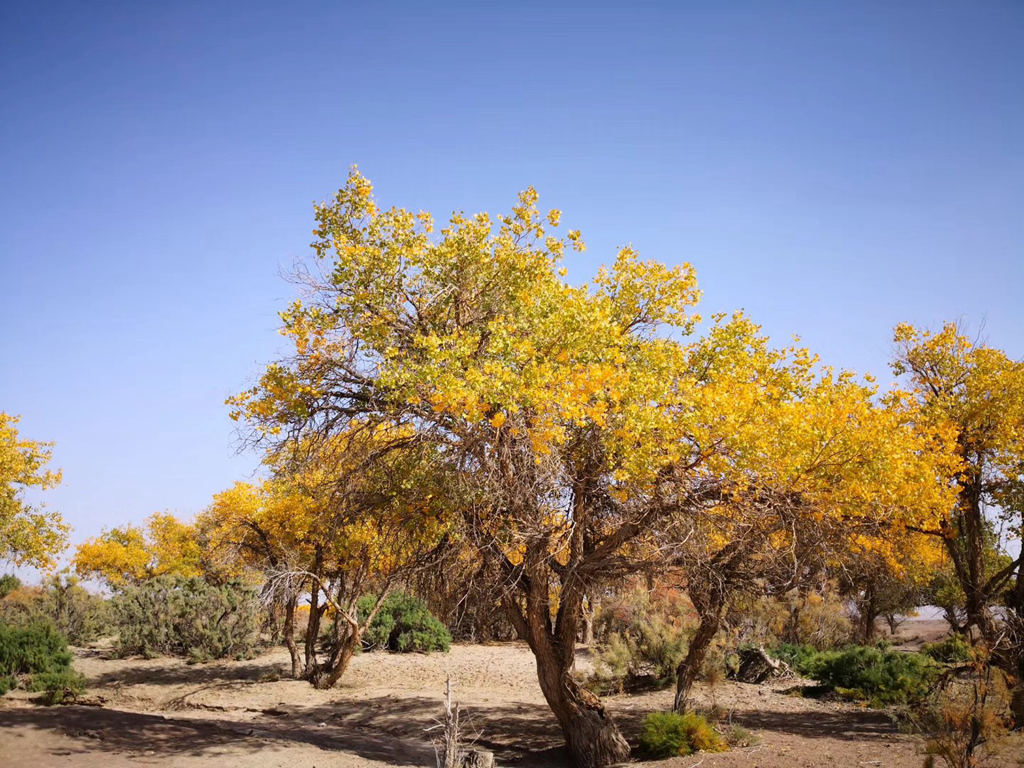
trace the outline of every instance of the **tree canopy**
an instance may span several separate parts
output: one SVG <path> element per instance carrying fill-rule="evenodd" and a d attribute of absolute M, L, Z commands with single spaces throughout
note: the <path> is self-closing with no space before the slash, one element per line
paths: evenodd
<path fill-rule="evenodd" d="M 44 568 L 53 566 L 57 555 L 66 547 L 68 529 L 60 514 L 41 505 L 29 503 L 25 498 L 25 491 L 32 488 L 41 489 L 53 488 L 61 482 L 61 473 L 47 468 L 52 456 L 52 443 L 34 441 L 21 438 L 17 428 L 19 417 L 0 412 L 0 558 L 8 559 L 19 565 L 29 565 Z"/>
<path fill-rule="evenodd" d="M 275 457 L 328 445 L 355 430 L 379 430 L 374 460 L 410 443 L 428 445 L 449 486 L 452 533 L 493 565 L 510 619 L 537 657 L 539 681 L 579 766 L 606 765 L 624 758 L 629 749 L 598 699 L 578 685 L 571 673 L 583 601 L 598 585 L 642 569 L 688 563 L 691 594 L 700 595 L 700 571 L 722 574 L 723 557 L 745 574 L 798 578 L 801 570 L 830 562 L 854 546 L 893 557 L 882 543 L 891 534 L 935 525 L 952 500 L 941 479 L 950 471 L 947 427 L 917 417 L 918 402 L 896 391 L 882 395 L 869 383 L 822 367 L 806 348 L 773 349 L 748 317 L 719 315 L 701 335 L 696 277 L 690 264 L 666 267 L 627 248 L 583 286 L 567 283 L 562 259 L 585 246 L 578 230 L 559 235 L 560 211 L 541 212 L 533 188 L 504 216 L 454 214 L 437 234 L 430 214 L 378 208 L 369 181 L 354 170 L 334 199 L 316 207 L 315 259 L 303 275 L 305 294 L 282 314 L 282 332 L 294 345 L 293 355 L 270 365 L 257 385 L 229 401 Z"/>

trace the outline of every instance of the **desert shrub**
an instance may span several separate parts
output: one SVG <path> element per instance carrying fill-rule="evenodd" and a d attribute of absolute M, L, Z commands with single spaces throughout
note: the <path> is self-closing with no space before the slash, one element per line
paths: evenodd
<path fill-rule="evenodd" d="M 801 594 L 794 591 L 779 598 L 759 596 L 740 596 L 731 603 L 724 622 L 731 630 L 733 643 L 771 646 L 783 642 L 796 645 L 809 645 L 820 650 L 843 645 L 851 641 L 853 626 L 844 603 L 833 588 Z"/>
<path fill-rule="evenodd" d="M 935 660 L 944 663 L 967 662 L 971 657 L 971 646 L 960 634 L 954 634 L 942 640 L 932 643 L 928 643 L 923 646 L 921 652 Z"/>
<path fill-rule="evenodd" d="M 640 747 L 645 756 L 655 758 L 664 758 L 688 755 L 696 751 L 722 751 L 727 748 L 725 742 L 703 716 L 692 712 L 681 714 L 673 712 L 650 713 L 646 718 L 640 740 Z"/>
<path fill-rule="evenodd" d="M 33 675 L 28 686 L 29 691 L 44 692 L 43 703 L 51 705 L 62 704 L 76 699 L 85 689 L 85 677 L 74 670 L 69 669 L 64 671 L 54 672 L 48 672 L 37 675 Z"/>
<path fill-rule="evenodd" d="M 638 587 L 603 597 L 594 619 L 595 636 L 599 640 L 594 650 L 594 673 L 588 684 L 600 691 L 617 691 L 629 687 L 661 687 L 672 683 L 676 668 L 685 656 L 693 626 L 693 610 L 678 591 L 669 589 L 648 590 Z"/>
<path fill-rule="evenodd" d="M 770 655 L 787 663 L 793 670 L 802 675 L 809 675 L 810 663 L 820 652 L 812 646 L 805 644 L 780 643 L 768 649 Z"/>
<path fill-rule="evenodd" d="M 841 650 L 820 652 L 803 663 L 804 674 L 837 691 L 868 701 L 874 706 L 918 701 L 928 694 L 937 674 L 938 667 L 933 660 L 921 654 L 884 650 L 870 646 L 850 646 Z"/>
<path fill-rule="evenodd" d="M 114 598 L 113 608 L 119 633 L 119 652 L 123 655 L 138 654 L 149 657 L 160 654 L 187 657 L 191 662 L 225 658 L 245 658 L 254 654 L 258 646 L 258 635 L 262 614 L 254 591 L 236 582 L 214 586 L 201 579 L 165 576 L 152 579 L 137 586 L 126 588 Z"/>
<path fill-rule="evenodd" d="M 601 596 L 593 618 L 594 639 L 598 644 L 607 642 L 613 633 L 624 637 L 634 635 L 648 622 L 654 619 L 660 620 L 681 635 L 691 634 L 695 625 L 695 612 L 683 593 L 675 589 L 663 587 L 648 589 L 639 583 L 620 591 Z"/>
<path fill-rule="evenodd" d="M 10 625 L 25 626 L 40 622 L 50 622 L 73 645 L 82 645 L 97 639 L 109 630 L 111 619 L 107 600 L 86 590 L 72 577 L 55 575 L 44 582 L 42 587 L 17 587 L 0 600 L 0 620 Z"/>
<path fill-rule="evenodd" d="M 687 653 L 687 638 L 661 617 L 652 616 L 648 623 L 637 626 L 628 634 L 611 633 L 605 642 L 596 648 L 594 654 L 594 675 L 592 681 L 599 689 L 616 689 L 643 684 L 655 687 L 663 687 L 673 682 L 676 668 Z"/>
<path fill-rule="evenodd" d="M 13 574 L 4 574 L 0 576 L 0 599 L 6 598 L 10 593 L 22 586 L 21 580 Z"/>
<path fill-rule="evenodd" d="M 21 682 L 29 690 L 47 692 L 47 703 L 59 703 L 81 692 L 84 688 L 84 678 L 71 669 L 71 655 L 68 650 L 66 640 L 50 623 L 38 622 L 23 626 L 11 626 L 0 623 L 0 696 L 14 688 Z"/>
<path fill-rule="evenodd" d="M 758 736 L 739 724 L 729 724 L 724 733 L 724 738 L 726 743 L 730 748 L 735 747 L 749 747 L 758 744 L 760 740 Z"/>
<path fill-rule="evenodd" d="M 931 695 L 918 704 L 912 711 L 910 717 L 912 725 L 925 736 L 926 768 L 934 768 L 939 758 L 950 768 L 975 768 L 997 753 L 1013 719 L 1010 710 L 1011 693 L 1006 676 L 998 669 L 988 663 L 982 651 L 972 660 L 970 674 L 964 677 L 945 674 Z"/>
<path fill-rule="evenodd" d="M 0 675 L 11 677 L 23 675 L 62 671 L 70 668 L 71 658 L 65 638 L 49 623 L 37 622 L 26 626 L 18 626 L 0 625 Z"/>
<path fill-rule="evenodd" d="M 427 652 L 436 651 L 449 652 L 451 643 L 451 636 L 447 629 L 428 609 L 424 601 L 412 595 L 402 592 L 394 592 L 386 597 L 380 609 L 368 627 L 362 639 L 364 650 L 382 649 L 394 652 Z M 362 621 L 368 616 L 377 598 L 367 594 L 358 601 L 358 610 Z"/>

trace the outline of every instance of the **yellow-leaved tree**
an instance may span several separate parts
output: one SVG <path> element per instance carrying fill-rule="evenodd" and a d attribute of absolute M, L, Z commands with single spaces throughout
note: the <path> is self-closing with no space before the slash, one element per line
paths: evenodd
<path fill-rule="evenodd" d="M 530 188 L 506 216 L 454 214 L 437 234 L 430 214 L 378 207 L 369 181 L 354 170 L 334 199 L 316 208 L 315 260 L 306 272 L 306 294 L 282 314 L 283 332 L 294 343 L 294 354 L 269 366 L 258 385 L 232 399 L 235 411 L 276 454 L 329 444 L 354 428 L 384 427 L 377 454 L 413 441 L 432 447 L 436 471 L 444 473 L 454 534 L 498 574 L 507 616 L 535 655 L 540 687 L 562 729 L 573 761 L 584 768 L 610 765 L 628 757 L 629 746 L 599 699 L 573 678 L 575 647 L 587 594 L 637 571 L 699 561 L 686 558 L 693 531 L 699 531 L 701 564 L 728 557 L 728 537 L 748 534 L 758 543 L 744 551 L 785 552 L 792 528 L 758 521 L 765 514 L 810 524 L 817 514 L 834 535 L 869 535 L 931 514 L 938 501 L 931 458 L 914 459 L 931 438 L 907 429 L 906 403 L 895 396 L 882 404 L 846 376 L 818 373 L 806 352 L 772 353 L 746 318 L 719 319 L 709 340 L 695 337 L 697 280 L 689 264 L 667 267 L 626 248 L 588 284 L 574 286 L 564 280 L 563 256 L 584 243 L 576 230 L 559 236 L 560 212 L 542 213 Z M 919 493 L 914 503 L 897 503 L 897 493 Z M 892 488 L 882 488 L 875 474 L 892 474 Z"/>
<path fill-rule="evenodd" d="M 59 513 L 29 503 L 24 497 L 25 490 L 31 488 L 46 489 L 59 485 L 62 473 L 45 468 L 52 458 L 52 444 L 23 439 L 16 428 L 20 418 L 0 411 L 0 559 L 12 560 L 16 565 L 29 565 L 41 568 L 53 567 L 55 557 L 66 547 L 68 529 Z"/>
<path fill-rule="evenodd" d="M 83 541 L 77 548 L 73 560 L 73 566 L 80 577 L 98 579 L 114 589 L 135 584 L 160 575 L 194 577 L 202 575 L 202 551 L 195 526 L 181 521 L 171 514 L 165 512 L 152 514 L 146 521 L 146 528 L 130 525 L 105 530 L 100 536 Z"/>
<path fill-rule="evenodd" d="M 1006 604 L 1024 631 L 1024 577 L 1021 553 L 1003 563 L 988 556 L 992 523 L 999 521 L 1007 533 L 1019 540 L 1024 532 L 1024 362 L 1012 360 L 1002 351 L 971 339 L 953 322 L 934 333 L 904 324 L 895 329 L 896 350 L 893 371 L 906 378 L 921 407 L 921 423 L 926 426 L 938 425 L 952 431 L 958 463 L 946 477 L 957 497 L 937 526 L 925 530 L 942 538 L 965 599 L 966 624 L 977 628 L 988 643 L 994 641 L 999 631 L 989 609 L 1006 592 Z"/>
<path fill-rule="evenodd" d="M 737 315 L 728 320 L 720 316 L 705 338 L 692 347 L 684 380 L 696 380 L 691 394 L 687 441 L 708 449 L 709 457 L 701 466 L 677 468 L 661 493 L 678 506 L 675 524 L 664 538 L 669 560 L 680 569 L 700 622 L 677 673 L 676 709 L 682 710 L 730 599 L 746 592 L 783 594 L 848 564 L 853 554 L 895 562 L 892 541 L 907 539 L 909 529 L 934 524 L 952 501 L 942 477 L 953 465 L 944 431 L 918 429 L 914 404 L 903 393 L 891 392 L 880 398 L 874 385 L 820 366 L 814 356 L 802 348 L 775 350 L 746 317 Z M 695 488 L 715 489 L 695 505 Z"/>
<path fill-rule="evenodd" d="M 260 486 L 241 483 L 218 495 L 197 522 L 204 540 L 228 567 L 252 569 L 262 575 L 264 598 L 283 607 L 285 615 L 283 638 L 291 656 L 292 673 L 323 689 L 333 687 L 345 672 L 365 632 L 396 583 L 424 564 L 448 530 L 443 473 L 433 452 L 407 428 L 353 423 L 349 429 L 316 446 L 308 440 L 267 457 L 274 476 Z M 295 635 L 295 616 L 299 600 L 308 594 L 309 606 L 302 656 Z M 370 609 L 360 613 L 357 602 L 370 591 L 377 597 Z M 321 628 L 329 618 L 327 643 L 323 642 Z"/>

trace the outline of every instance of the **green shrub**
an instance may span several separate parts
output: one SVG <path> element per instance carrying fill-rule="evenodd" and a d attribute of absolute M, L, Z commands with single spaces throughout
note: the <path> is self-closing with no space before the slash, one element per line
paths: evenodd
<path fill-rule="evenodd" d="M 601 690 L 620 690 L 629 685 L 645 684 L 657 688 L 671 684 L 675 678 L 675 670 L 686 654 L 688 646 L 687 638 L 667 622 L 654 615 L 648 623 L 635 628 L 634 632 L 625 636 L 613 631 L 594 653 L 595 672 L 591 681 Z"/>
<path fill-rule="evenodd" d="M 939 662 L 948 663 L 964 662 L 971 659 L 972 647 L 960 634 L 954 634 L 938 642 L 925 644 L 922 649 L 922 653 Z"/>
<path fill-rule="evenodd" d="M 780 643 L 768 649 L 770 655 L 787 663 L 791 668 L 799 674 L 808 676 L 810 667 L 810 663 L 820 652 L 812 646 L 807 644 Z"/>
<path fill-rule="evenodd" d="M 723 751 L 727 745 L 705 718 L 698 714 L 691 712 L 680 714 L 674 712 L 650 713 L 645 720 L 640 740 L 641 749 L 645 756 L 656 758 L 664 758 L 688 755 L 695 751 Z"/>
<path fill-rule="evenodd" d="M 11 574 L 0 575 L 0 599 L 4 598 L 15 590 L 21 588 L 22 584 L 19 578 Z"/>
<path fill-rule="evenodd" d="M 61 671 L 70 669 L 71 655 L 68 651 L 66 641 L 50 623 L 38 622 L 22 627 L 0 625 L 0 676 L 14 677 L 18 676 Z"/>
<path fill-rule="evenodd" d="M 0 696 L 18 685 L 19 679 L 23 679 L 28 690 L 47 692 L 47 703 L 60 703 L 84 690 L 84 678 L 71 669 L 71 658 L 65 638 L 49 623 L 38 622 L 24 626 L 11 626 L 0 623 Z"/>
<path fill-rule="evenodd" d="M 806 675 L 837 691 L 869 701 L 873 706 L 918 701 L 928 694 L 939 669 L 934 661 L 922 654 L 884 650 L 869 646 L 852 646 L 839 650 L 821 652 L 805 663 Z"/>
<path fill-rule="evenodd" d="M 214 586 L 201 579 L 164 576 L 152 579 L 138 586 L 126 588 L 112 602 L 119 635 L 119 652 L 123 655 L 138 654 L 149 657 L 162 654 L 186 657 L 191 661 L 205 661 L 213 659 L 251 657 L 258 648 L 258 632 L 262 615 L 254 591 L 238 583 Z"/>
<path fill-rule="evenodd" d="M 85 677 L 79 673 L 69 669 L 57 672 L 47 672 L 32 676 L 31 681 L 28 686 L 28 690 L 42 692 L 47 695 L 43 698 L 44 703 L 51 705 L 60 704 L 74 700 L 85 688 Z"/>
<path fill-rule="evenodd" d="M 444 625 L 430 613 L 424 601 L 403 592 L 394 592 L 387 596 L 361 640 L 365 650 L 382 649 L 394 652 L 427 652 L 436 651 L 449 652 L 451 644 L 451 635 Z M 366 595 L 358 601 L 359 620 L 365 620 L 376 602 L 376 596 Z"/>
<path fill-rule="evenodd" d="M 111 620 L 108 601 L 82 588 L 74 577 L 55 575 L 45 581 L 42 587 L 17 587 L 0 600 L 0 620 L 10 625 L 25 626 L 43 621 L 52 623 L 71 645 L 83 645 L 100 637 L 110 630 Z"/>

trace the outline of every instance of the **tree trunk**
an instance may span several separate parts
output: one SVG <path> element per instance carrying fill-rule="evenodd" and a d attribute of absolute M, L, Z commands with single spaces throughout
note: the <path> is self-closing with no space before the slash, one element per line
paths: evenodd
<path fill-rule="evenodd" d="M 857 608 L 860 615 L 860 631 L 862 644 L 867 645 L 871 643 L 875 633 L 875 625 L 878 614 L 875 597 L 873 589 L 869 588 L 863 597 L 859 602 Z"/>
<path fill-rule="evenodd" d="M 349 633 L 344 640 L 342 645 L 329 667 L 314 682 L 315 687 L 319 689 L 329 689 L 334 687 L 347 670 L 350 662 L 360 642 L 361 637 L 360 633 Z"/>
<path fill-rule="evenodd" d="M 611 717 L 605 710 L 599 698 L 588 690 L 580 688 L 567 669 L 562 669 L 558 659 L 551 655 L 543 653 L 536 653 L 538 677 L 544 696 L 559 722 L 574 764 L 578 768 L 604 768 L 626 760 L 630 754 L 630 748 Z"/>
<path fill-rule="evenodd" d="M 604 768 L 624 761 L 630 756 L 630 748 L 611 716 L 595 694 L 579 686 L 571 674 L 575 659 L 575 644 L 582 612 L 583 590 L 580 584 L 571 581 L 563 584 L 557 618 L 553 627 L 547 584 L 540 568 L 535 568 L 530 579 L 524 579 L 519 585 L 525 594 L 525 610 L 511 597 L 505 599 L 510 618 L 520 635 L 525 637 L 535 657 L 540 687 L 562 730 L 573 763 L 576 768 Z M 546 554 L 542 553 L 535 558 L 546 562 Z"/>
<path fill-rule="evenodd" d="M 986 532 L 981 499 L 981 468 L 975 468 L 974 474 L 967 480 L 961 482 L 958 520 L 959 536 L 955 539 L 947 540 L 947 548 L 953 558 L 954 568 L 965 596 L 966 628 L 977 627 L 983 638 L 991 644 L 998 632 L 988 608 L 993 596 L 985 593 L 986 575 L 984 569 L 985 536 Z M 955 552 L 958 542 L 962 539 L 963 552 Z"/>
<path fill-rule="evenodd" d="M 291 661 L 291 676 L 296 679 L 301 678 L 302 669 L 301 660 L 298 647 L 295 638 L 295 613 L 298 596 L 292 596 L 288 598 L 285 609 L 284 634 L 284 642 L 289 652 Z"/>
<path fill-rule="evenodd" d="M 677 682 L 674 706 L 675 712 L 685 713 L 688 698 L 693 684 L 698 676 L 710 645 L 718 631 L 721 618 L 721 605 L 701 616 L 697 631 L 690 643 L 686 657 L 677 668 Z"/>
<path fill-rule="evenodd" d="M 584 606 L 582 610 L 580 639 L 582 644 L 589 647 L 594 644 L 594 620 L 595 610 L 591 599 L 587 598 L 584 602 Z"/>

